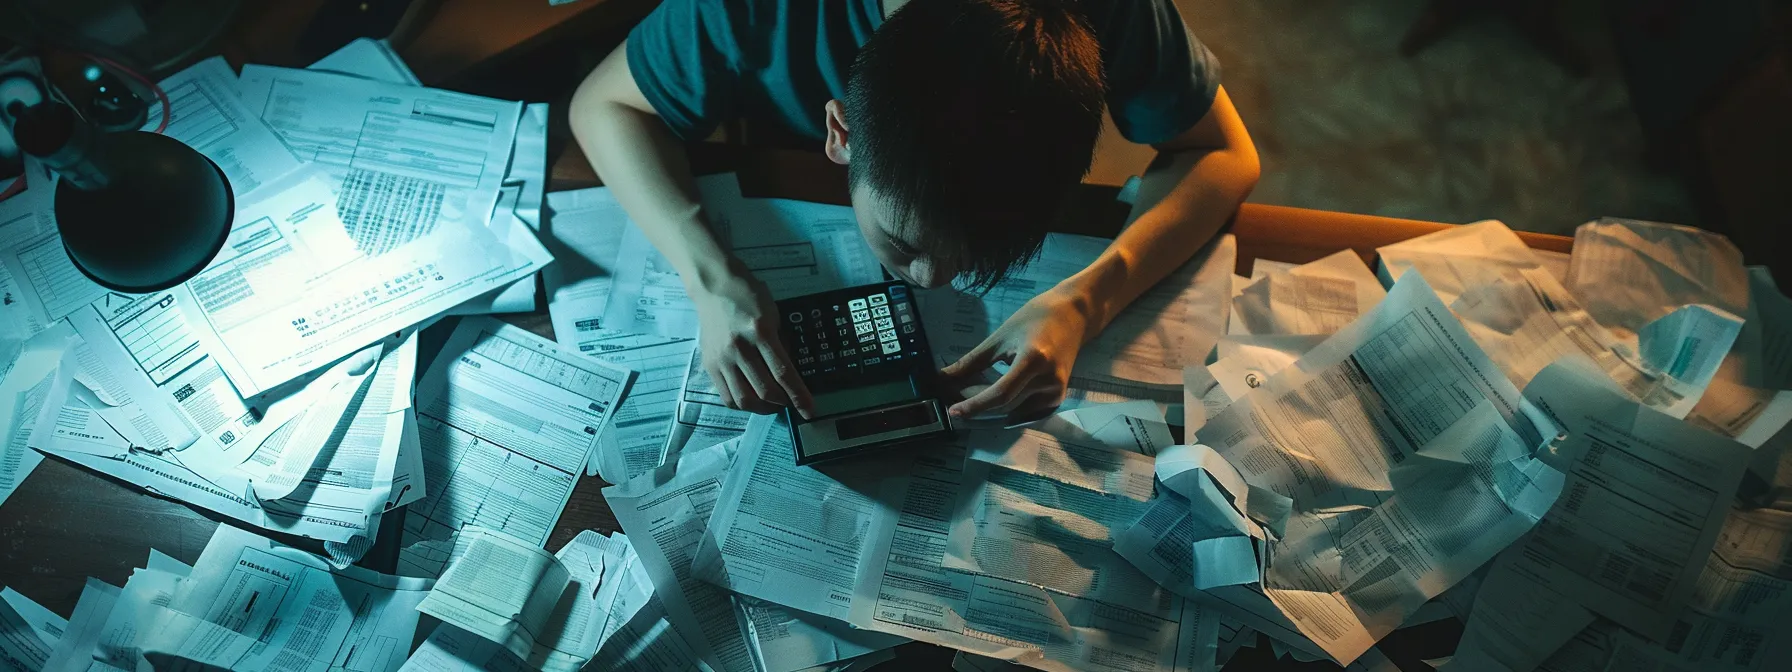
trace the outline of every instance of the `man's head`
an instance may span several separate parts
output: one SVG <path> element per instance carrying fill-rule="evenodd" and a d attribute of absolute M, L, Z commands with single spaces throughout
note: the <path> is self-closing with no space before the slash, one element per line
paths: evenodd
<path fill-rule="evenodd" d="M 856 214 L 867 241 L 888 268 L 920 286 L 940 286 L 963 274 L 974 286 L 987 287 L 1038 252 L 1051 218 L 1087 170 L 1101 126 L 1104 86 L 1099 45 L 1084 19 L 1064 0 L 909 0 L 876 31 L 854 60 L 844 101 L 829 101 L 827 154 L 847 166 Z"/>

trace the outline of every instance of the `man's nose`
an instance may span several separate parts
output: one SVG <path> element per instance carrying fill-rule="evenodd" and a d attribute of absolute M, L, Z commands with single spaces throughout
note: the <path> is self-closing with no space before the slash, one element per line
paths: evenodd
<path fill-rule="evenodd" d="M 935 288 L 944 285 L 949 279 L 945 274 L 940 272 L 938 265 L 926 259 L 915 259 L 909 264 L 908 274 L 915 283 L 925 289 Z"/>

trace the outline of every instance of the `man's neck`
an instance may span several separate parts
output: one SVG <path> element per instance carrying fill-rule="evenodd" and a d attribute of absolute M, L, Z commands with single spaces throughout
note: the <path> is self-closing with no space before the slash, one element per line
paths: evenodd
<path fill-rule="evenodd" d="M 882 0 L 881 4 L 883 9 L 883 18 L 887 19 L 909 0 Z"/>

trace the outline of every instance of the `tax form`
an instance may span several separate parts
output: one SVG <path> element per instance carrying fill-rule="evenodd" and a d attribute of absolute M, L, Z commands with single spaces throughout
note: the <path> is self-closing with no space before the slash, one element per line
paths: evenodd
<path fill-rule="evenodd" d="M 38 161 L 28 159 L 23 166 L 27 190 L 0 203 L 0 264 L 11 278 L 15 292 L 12 296 L 28 314 L 27 321 L 41 328 L 103 295 L 106 290 L 94 283 L 73 265 L 63 245 L 53 214 L 54 175 Z"/>
<path fill-rule="evenodd" d="M 419 416 L 426 482 L 432 484 L 426 497 L 407 508 L 399 564 L 405 574 L 435 576 L 443 570 L 459 529 L 469 525 L 497 531 L 531 544 L 544 545 L 587 462 L 600 433 L 607 427 L 630 381 L 631 372 L 562 349 L 530 333 L 486 317 L 464 317 L 418 385 Z"/>
<path fill-rule="evenodd" d="M 341 429 L 322 436 L 295 437 L 298 426 L 281 423 L 280 416 L 295 417 L 274 406 L 265 439 L 237 442 L 227 452 L 200 445 L 181 451 L 142 450 L 106 421 L 82 425 L 96 444 L 123 448 L 111 453 L 62 449 L 45 445 L 42 438 L 64 433 L 70 422 L 91 419 L 80 399 L 70 395 L 74 380 L 52 389 L 49 398 L 57 410 L 41 414 L 33 442 L 46 452 L 161 495 L 268 529 L 322 540 L 329 544 L 352 545 L 371 538 L 380 513 L 416 499 L 423 486 L 419 476 L 399 467 L 407 431 L 414 432 L 410 387 L 415 371 L 415 333 L 383 340 L 371 347 L 379 358 L 352 408 L 344 407 L 336 419 L 313 419 L 326 428 Z M 285 460 L 300 497 L 264 500 L 256 494 L 256 475 L 273 473 L 258 467 L 277 465 L 288 446 L 311 455 L 311 460 Z M 359 555 L 337 549 L 342 565 Z M 308 410 L 304 391 L 295 402 Z"/>
<path fill-rule="evenodd" d="M 1613 657 L 1613 669 L 1690 669 L 1750 672 L 1773 669 L 1783 661 L 1787 651 L 1785 615 L 1792 609 L 1792 566 L 1786 562 L 1792 550 L 1792 513 L 1774 509 L 1732 510 L 1725 519 L 1713 552 L 1706 560 L 1687 609 L 1677 617 L 1668 643 L 1654 643 L 1627 631 L 1619 633 Z"/>
<path fill-rule="evenodd" d="M 1231 311 L 1240 318 L 1244 332 L 1251 334 L 1308 335 L 1333 333 L 1347 326 L 1385 297 L 1385 292 L 1376 278 L 1353 250 L 1345 249 L 1316 261 L 1282 270 L 1273 270 L 1253 279 L 1231 303 Z"/>
<path fill-rule="evenodd" d="M 575 670 L 589 657 L 569 652 L 563 656 L 553 647 L 538 647 L 538 635 L 547 635 L 551 624 L 562 635 L 564 625 L 576 625 L 582 634 L 592 614 L 591 598 L 602 563 L 594 569 L 582 562 L 568 564 L 536 546 L 491 531 L 464 527 L 459 543 L 466 545 L 416 609 L 440 620 L 445 626 L 457 628 L 503 646 L 512 656 L 533 662 L 536 667 Z M 553 613 L 562 602 L 568 605 L 569 613 Z M 577 615 L 577 623 L 568 623 Z"/>
<path fill-rule="evenodd" d="M 542 229 L 544 243 L 558 262 L 542 271 L 543 286 L 556 340 L 564 347 L 582 351 L 587 338 L 604 338 L 612 331 L 604 328 L 603 320 L 610 297 L 625 231 L 632 227 L 626 213 L 607 188 L 598 188 L 548 193 L 545 198 L 547 213 Z M 716 177 L 698 177 L 699 183 Z"/>
<path fill-rule="evenodd" d="M 654 587 L 654 597 L 662 604 L 672 628 L 682 635 L 697 659 L 713 670 L 752 672 L 754 666 L 751 653 L 727 591 L 698 579 L 691 568 L 733 459 L 737 440 L 683 453 L 660 467 L 626 483 L 604 488 L 604 495 L 624 531 L 634 540 L 639 558 Z"/>
<path fill-rule="evenodd" d="M 740 437 L 748 428 L 756 413 L 727 407 L 717 389 L 715 383 L 702 363 L 700 347 L 693 347 L 683 372 L 681 389 L 673 424 L 662 452 L 664 461 L 683 450 L 695 450 Z"/>
<path fill-rule="evenodd" d="M 1515 388 L 1472 341 L 1418 273 L 1405 276 L 1373 310 L 1207 422 L 1195 435 L 1256 485 L 1292 498 L 1292 512 L 1264 574 L 1263 591 L 1297 627 L 1341 664 L 1351 662 L 1428 601 L 1476 569 L 1537 522 L 1559 491 L 1562 476 L 1531 454 L 1558 433 L 1549 419 L 1524 403 Z"/>
<path fill-rule="evenodd" d="M 0 600 L 18 616 L 19 620 L 37 635 L 38 639 L 46 644 L 46 650 L 53 647 L 68 628 L 68 620 L 47 609 L 10 587 L 0 590 Z"/>
<path fill-rule="evenodd" d="M 1685 416 L 1697 401 L 1739 332 L 1730 314 L 1695 306 L 1652 312 L 1649 323 L 1633 323 L 1616 333 L 1595 319 L 1586 302 L 1593 297 L 1563 287 L 1519 237 L 1498 221 L 1488 221 L 1444 230 L 1381 248 L 1383 274 L 1392 280 L 1415 268 L 1432 281 L 1439 296 L 1461 320 L 1473 338 L 1516 385 L 1523 386 L 1544 367 L 1563 357 L 1582 356 L 1590 359 L 1637 398 L 1677 416 Z M 1697 303 L 1699 297 L 1681 296 Z"/>
<path fill-rule="evenodd" d="M 289 381 L 395 331 L 417 324 L 448 308 L 533 272 L 539 265 L 494 240 L 485 227 L 443 221 L 417 227 L 352 225 L 336 214 L 347 209 L 330 190 L 328 177 L 309 167 L 289 174 L 264 190 L 260 201 L 241 207 L 223 251 L 204 271 L 174 290 L 176 305 L 238 391 L 250 397 Z"/>
<path fill-rule="evenodd" d="M 835 619 L 845 619 L 850 613 L 856 572 L 864 552 L 865 536 L 879 505 L 873 498 L 880 481 L 907 460 L 892 457 L 820 470 L 795 464 L 789 427 L 780 416 L 755 416 L 740 441 L 739 451 L 692 564 L 696 577 L 746 596 Z M 901 641 L 884 637 L 887 643 L 867 649 L 885 648 Z"/>
<path fill-rule="evenodd" d="M 383 575 L 360 567 L 331 568 L 324 559 L 221 524 L 192 569 L 165 602 L 153 603 L 137 621 L 135 644 L 150 661 L 189 661 L 230 669 L 293 670 L 330 669 L 357 670 L 393 670 L 403 663 L 419 620 L 416 608 L 431 586 L 430 580 Z"/>
<path fill-rule="evenodd" d="M 1736 315 L 1744 315 L 1748 309 L 1749 283 L 1740 252 L 1726 237 L 1690 227 L 1605 217 L 1578 227 L 1566 286 L 1585 303 L 1597 321 L 1620 333 L 1634 332 L 1683 304 L 1707 304 Z"/>
<path fill-rule="evenodd" d="M 4 502 L 42 460 L 41 455 L 28 446 L 43 405 L 49 399 L 52 388 L 58 385 L 57 376 L 72 377 L 74 362 L 65 352 L 73 341 L 72 332 L 64 325 L 57 325 L 15 345 L 15 356 L 3 365 L 5 369 L 0 375 L 0 441 L 5 441 L 0 446 L 0 502 Z"/>
<path fill-rule="evenodd" d="M 503 180 L 522 109 L 519 103 L 316 71 L 252 65 L 244 67 L 237 87 L 246 107 L 263 117 L 300 160 L 320 164 L 334 178 L 343 220 L 363 247 L 374 255 L 442 227 L 482 228 L 494 205 Z"/>
<path fill-rule="evenodd" d="M 894 506 L 880 509 L 867 536 L 866 562 L 860 568 L 849 622 L 857 627 L 880 631 L 1047 670 L 1182 670 L 1211 668 L 1218 632 L 1218 614 L 1192 601 L 1173 597 L 1167 609 L 1152 605 L 1115 605 L 1049 592 L 1023 583 L 949 570 L 943 566 L 955 492 L 963 478 L 964 450 L 961 446 L 942 446 L 913 453 L 914 467 L 887 481 L 878 499 Z"/>
<path fill-rule="evenodd" d="M 663 461 L 679 403 L 684 393 L 682 387 L 697 344 L 696 340 L 609 332 L 606 336 L 591 336 L 579 346 L 581 351 L 600 361 L 636 371 L 636 375 L 612 421 L 599 436 L 598 446 L 586 468 L 586 475 L 599 475 L 608 483 L 623 483 L 660 465 Z"/>
<path fill-rule="evenodd" d="M 546 102 L 526 105 L 520 117 L 499 197 L 489 221 L 493 236 L 527 257 L 538 258 L 543 265 L 552 259 L 533 234 L 540 224 L 540 212 L 546 176 L 546 128 L 548 111 Z M 306 69 L 348 75 L 387 83 L 421 87 L 421 83 L 385 41 L 359 38 L 311 65 Z M 449 309 L 448 314 L 478 314 L 524 312 L 536 309 L 534 277 L 526 277 Z"/>
<path fill-rule="evenodd" d="M 1510 556 L 1510 569 L 1604 617 L 1654 640 L 1665 639 L 1697 586 L 1699 574 L 1723 527 L 1722 522 L 1752 452 L 1745 446 L 1675 420 L 1617 394 L 1583 369 L 1557 365 L 1541 373 L 1525 393 L 1569 429 L 1569 437 L 1555 458 L 1568 478 L 1561 496 L 1532 534 L 1501 556 Z"/>
<path fill-rule="evenodd" d="M 1133 399 L 1153 399 L 1176 404 L 1180 396 L 1167 388 L 1180 385 L 1183 366 L 1202 362 L 1226 327 L 1226 310 L 1236 253 L 1236 241 L 1228 234 L 1219 238 L 1128 306 L 1094 339 L 1081 349 L 1069 386 L 1075 390 L 1110 393 Z M 945 288 L 918 293 L 932 348 L 942 367 L 961 359 L 1028 301 L 1085 268 L 1109 246 L 1110 240 L 1064 234 L 1048 234 L 1040 256 L 980 297 Z"/>
<path fill-rule="evenodd" d="M 49 637 L 29 619 L 36 611 L 28 613 L 21 610 L 20 606 L 42 608 L 8 588 L 7 599 L 0 603 L 0 667 L 10 672 L 35 672 L 42 669 L 57 638 Z"/>

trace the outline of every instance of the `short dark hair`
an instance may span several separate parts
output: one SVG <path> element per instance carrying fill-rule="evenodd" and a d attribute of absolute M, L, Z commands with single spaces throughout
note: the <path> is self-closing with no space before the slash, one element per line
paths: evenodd
<path fill-rule="evenodd" d="M 1053 216 L 1087 171 L 1101 130 L 1105 88 L 1099 45 L 1085 18 L 1066 0 L 910 0 L 885 21 L 858 53 L 851 68 L 844 107 L 852 153 L 848 178 L 855 187 L 863 185 L 892 204 L 899 222 L 923 222 L 918 232 L 922 251 L 952 263 L 975 287 L 988 288 L 1038 253 Z"/>

